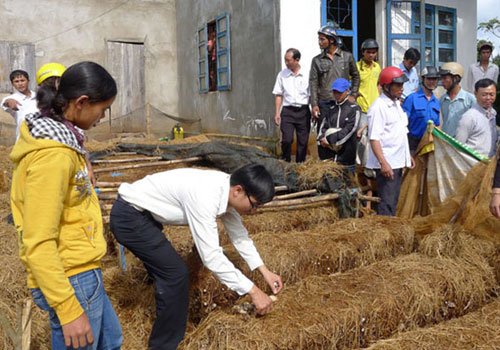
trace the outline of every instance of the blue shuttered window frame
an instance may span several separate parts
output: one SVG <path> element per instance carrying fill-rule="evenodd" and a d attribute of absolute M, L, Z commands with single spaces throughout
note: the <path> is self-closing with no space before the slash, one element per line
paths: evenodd
<path fill-rule="evenodd" d="M 230 29 L 229 14 L 225 13 L 216 18 L 217 51 L 217 90 L 230 90 L 231 86 L 230 51 Z"/>
<path fill-rule="evenodd" d="M 426 9 L 431 16 L 432 23 L 428 23 L 422 20 L 416 21 L 415 18 L 420 10 L 420 4 L 418 0 L 387 0 L 386 6 L 387 20 L 387 43 L 387 53 L 389 65 L 392 59 L 392 41 L 398 39 L 423 41 L 425 48 L 431 51 L 430 60 L 426 58 L 425 52 L 422 52 L 422 58 L 420 62 L 422 68 L 426 65 L 440 66 L 448 61 L 456 61 L 457 50 L 456 46 L 457 26 L 456 9 L 443 7 L 429 4 L 426 4 Z M 413 32 L 406 34 L 396 34 L 392 33 L 391 15 L 391 6 L 395 3 L 412 3 L 411 26 Z M 426 38 L 425 33 L 426 29 L 431 30 L 431 34 L 432 38 Z M 440 23 L 440 16 L 445 16 L 442 20 L 448 23 Z M 421 25 L 425 22 L 425 26 Z M 416 33 L 417 29 L 420 32 Z"/>
<path fill-rule="evenodd" d="M 198 46 L 199 62 L 198 67 L 199 93 L 205 93 L 209 91 L 209 87 L 208 70 L 209 70 L 208 63 L 207 40 L 207 26 L 206 24 L 198 29 Z"/>

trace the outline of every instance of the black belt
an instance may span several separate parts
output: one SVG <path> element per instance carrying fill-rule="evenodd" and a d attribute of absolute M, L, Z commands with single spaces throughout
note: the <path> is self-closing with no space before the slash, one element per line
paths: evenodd
<path fill-rule="evenodd" d="M 283 106 L 284 110 L 286 107 L 286 109 L 299 110 L 310 107 L 308 105 L 304 105 L 296 106 L 290 105 L 288 106 Z"/>

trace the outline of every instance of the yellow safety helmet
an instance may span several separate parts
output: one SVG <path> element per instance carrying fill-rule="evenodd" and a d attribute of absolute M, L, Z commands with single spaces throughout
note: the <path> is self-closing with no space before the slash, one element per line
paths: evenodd
<path fill-rule="evenodd" d="M 36 77 L 37 83 L 39 86 L 42 82 L 51 77 L 61 77 L 64 72 L 67 68 L 65 66 L 59 63 L 51 62 L 53 63 L 48 63 L 43 65 L 37 72 Z"/>

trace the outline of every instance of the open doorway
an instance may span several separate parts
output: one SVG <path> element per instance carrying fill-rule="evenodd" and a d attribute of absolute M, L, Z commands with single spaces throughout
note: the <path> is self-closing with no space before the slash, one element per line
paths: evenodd
<path fill-rule="evenodd" d="M 361 45 L 364 40 L 371 38 L 376 40 L 376 34 L 375 11 L 375 0 L 362 0 L 362 6 L 357 6 L 358 24 L 358 47 L 359 57 L 361 60 Z"/>

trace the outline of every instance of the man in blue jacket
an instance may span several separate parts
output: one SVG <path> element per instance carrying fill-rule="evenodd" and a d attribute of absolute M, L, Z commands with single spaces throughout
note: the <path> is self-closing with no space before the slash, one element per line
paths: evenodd
<path fill-rule="evenodd" d="M 417 150 L 418 145 L 426 130 L 427 124 L 430 119 L 436 126 L 440 125 L 440 109 L 439 100 L 434 96 L 433 91 L 437 86 L 438 80 L 440 76 L 438 70 L 432 66 L 428 66 L 423 69 L 421 75 L 421 80 L 422 86 L 418 91 L 411 94 L 406 98 L 402 106 L 403 110 L 407 113 L 408 119 L 408 130 L 409 128 L 408 138 L 411 156 L 413 156 Z"/>

